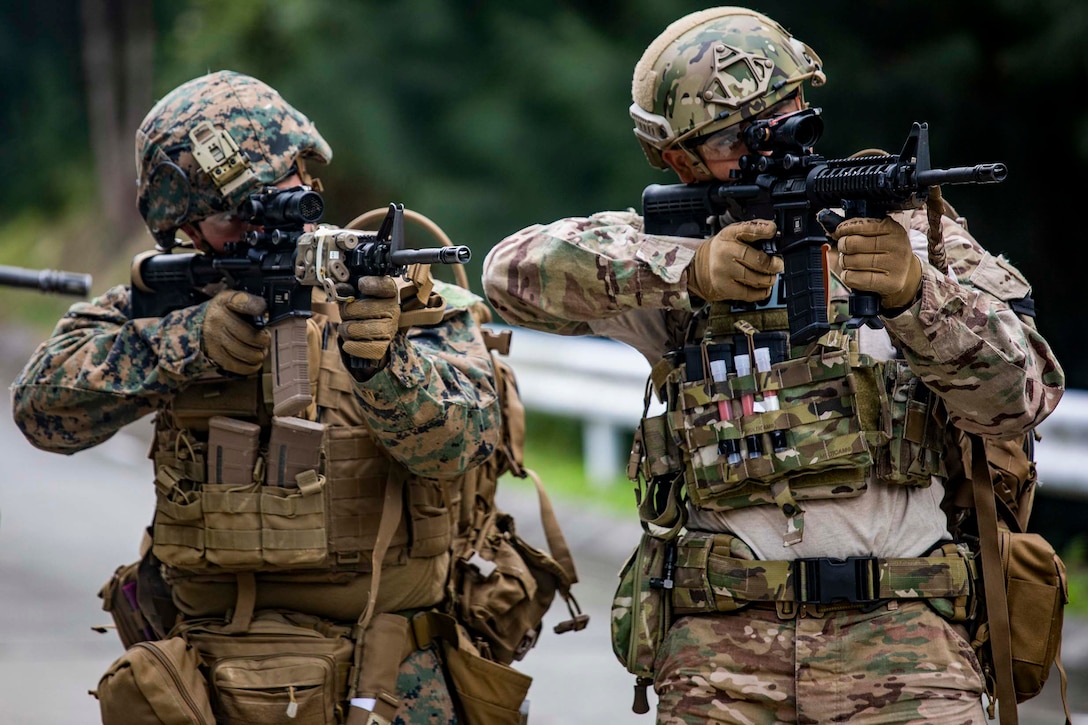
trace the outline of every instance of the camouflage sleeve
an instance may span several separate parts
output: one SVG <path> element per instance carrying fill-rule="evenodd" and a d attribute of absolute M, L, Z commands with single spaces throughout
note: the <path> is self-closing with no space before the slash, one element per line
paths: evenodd
<path fill-rule="evenodd" d="M 950 269 L 946 275 L 931 265 L 924 266 L 920 299 L 910 309 L 886 321 L 888 330 L 905 349 L 906 359 L 927 385 L 943 398 L 954 422 L 964 430 L 996 436 L 1017 435 L 1040 423 L 1055 408 L 1064 390 L 1064 372 L 1031 318 L 1016 314 L 1008 303 L 1028 296 L 1032 289 L 1022 274 L 1002 256 L 994 256 L 981 247 L 962 226 L 944 216 L 942 228 Z M 924 232 L 927 227 L 924 210 L 913 213 L 910 227 Z"/>
<path fill-rule="evenodd" d="M 124 426 L 155 410 L 161 399 L 177 391 L 186 380 L 215 368 L 200 350 L 200 336 L 206 305 L 198 305 L 157 318 L 130 320 L 131 301 L 128 286 L 116 286 L 94 300 L 73 305 L 56 326 L 50 338 L 40 345 L 12 384 L 13 417 L 30 443 L 47 451 L 70 454 L 102 443 Z"/>
<path fill-rule="evenodd" d="M 566 218 L 547 225 L 533 225 L 504 239 L 493 248 L 484 260 L 483 281 L 486 297 L 507 322 L 543 331 L 568 335 L 594 334 L 591 321 L 614 317 L 636 308 L 691 310 L 685 271 L 700 240 L 648 235 L 642 232 L 642 218 L 633 212 L 604 212 L 585 218 Z"/>
<path fill-rule="evenodd" d="M 480 328 L 467 310 L 460 309 L 448 314 L 439 325 L 414 328 L 406 335 L 398 333 L 390 348 L 390 361 L 386 367 L 365 382 L 356 382 L 356 388 L 369 426 L 391 455 L 415 474 L 428 477 L 453 477 L 486 460 L 498 445 L 501 423 L 500 408 L 490 356 L 484 344 Z"/>

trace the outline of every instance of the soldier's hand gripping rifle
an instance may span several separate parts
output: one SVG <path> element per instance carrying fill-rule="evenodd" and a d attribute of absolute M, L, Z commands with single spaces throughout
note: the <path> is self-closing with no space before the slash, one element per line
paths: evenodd
<path fill-rule="evenodd" d="M 5 286 L 33 288 L 46 292 L 78 296 L 87 296 L 92 283 L 92 277 L 88 274 L 48 269 L 37 270 L 11 266 L 0 265 L 0 286 Z"/>
<path fill-rule="evenodd" d="M 306 185 L 287 189 L 269 188 L 251 196 L 238 210 L 239 217 L 258 229 L 248 231 L 240 242 L 227 244 L 221 254 L 147 252 L 136 257 L 132 264 L 132 318 L 156 317 L 209 300 L 221 288 L 239 289 L 265 298 L 268 311 L 253 324 L 268 327 L 272 333 L 273 413 L 278 416 L 295 415 L 312 401 L 307 363 L 306 318 L 311 317 L 312 287 L 320 281 L 307 271 L 315 262 L 309 244 L 299 244 L 308 237 L 307 226 L 318 222 L 325 211 L 322 196 Z M 416 258 L 431 260 L 434 252 L 455 249 L 454 260 L 439 258 L 440 262 L 468 259 L 468 247 L 436 250 L 403 250 L 403 235 L 397 241 L 399 252 L 391 265 L 380 266 L 395 274 Z M 371 257 L 384 259 L 380 244 L 361 259 L 349 258 L 345 264 L 356 279 L 380 267 L 371 264 Z M 351 230 L 339 230 L 353 235 L 362 233 Z M 392 246 L 392 239 L 386 239 L 385 248 Z M 324 230 L 339 229 L 323 225 Z"/>
<path fill-rule="evenodd" d="M 828 160 L 812 150 L 824 130 L 818 107 L 752 123 L 740 136 L 750 152 L 742 158 L 734 181 L 647 186 L 642 198 L 646 234 L 708 238 L 730 222 L 758 218 L 776 221 L 778 236 L 762 246 L 767 253 L 783 255 L 783 276 L 791 344 L 808 344 L 829 329 L 824 278 L 826 233 L 842 219 L 826 210 L 841 207 L 847 216 L 880 217 L 894 210 L 917 208 L 924 203 L 931 187 L 943 184 L 986 184 L 1004 181 L 1007 171 L 1001 162 L 943 169 L 931 169 L 927 123 L 914 123 L 899 156 L 878 155 Z M 874 293 L 850 291 L 850 326 L 881 327 L 879 296 Z"/>
<path fill-rule="evenodd" d="M 465 245 L 418 249 L 404 249 L 404 205 L 391 203 L 377 233 L 321 225 L 299 239 L 296 275 L 303 284 L 321 286 L 333 301 L 347 302 L 359 295 L 359 282 L 363 277 L 404 275 L 412 265 L 449 264 L 463 264 L 471 258 L 471 250 Z M 352 357 L 349 363 L 355 367 L 362 367 L 366 362 Z"/>

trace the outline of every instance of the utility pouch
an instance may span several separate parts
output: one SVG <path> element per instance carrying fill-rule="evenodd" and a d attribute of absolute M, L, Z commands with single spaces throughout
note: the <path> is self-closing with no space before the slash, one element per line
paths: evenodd
<path fill-rule="evenodd" d="M 447 483 L 439 480 L 414 477 L 407 484 L 408 508 L 407 512 L 410 518 L 411 536 L 409 555 L 418 558 L 428 558 L 441 555 L 447 552 L 451 545 L 453 521 L 444 490 Z"/>
<path fill-rule="evenodd" d="M 209 698 L 208 685 L 200 670 L 199 656 L 180 636 L 163 640 L 139 642 L 131 647 L 113 663 L 99 681 L 97 689 L 92 692 L 99 701 L 102 723 L 108 725 L 214 725 L 216 721 Z"/>
<path fill-rule="evenodd" d="M 612 602 L 611 633 L 613 651 L 620 663 L 637 678 L 635 701 L 632 708 L 635 713 L 645 713 L 649 708 L 645 690 L 653 681 L 655 659 L 673 618 L 671 600 L 676 559 L 676 541 L 656 538 L 648 533 L 643 533 L 640 542 L 621 569 L 617 589 Z"/>
<path fill-rule="evenodd" d="M 196 620 L 180 624 L 175 631 L 194 647 L 207 670 L 213 710 L 219 722 L 246 723 L 287 722 L 311 725 L 335 725 L 341 715 L 348 690 L 348 677 L 354 651 L 350 628 L 313 617 L 294 613 L 263 611 L 256 613 L 246 632 L 231 633 L 221 620 Z"/>
<path fill-rule="evenodd" d="M 443 656 L 449 676 L 467 723 L 474 725 L 518 725 L 527 721 L 527 714 L 522 710 L 533 678 L 507 665 L 484 657 L 473 644 L 467 631 L 460 624 L 456 624 L 456 638 L 443 636 Z"/>
<path fill-rule="evenodd" d="M 673 616 L 718 612 L 733 612 L 747 607 L 754 598 L 767 596 L 769 587 L 765 585 L 763 591 L 759 591 L 758 579 L 753 576 L 750 588 L 738 589 L 734 577 L 735 559 L 754 561 L 756 556 L 743 541 L 731 534 L 687 531 L 676 542 L 676 569 L 674 588 L 669 592 Z"/>
<path fill-rule="evenodd" d="M 890 430 L 891 436 L 886 446 L 879 447 L 876 459 L 876 474 L 884 482 L 906 485 L 929 486 L 932 476 L 947 478 L 947 472 L 944 460 L 944 434 L 947 424 L 939 419 L 938 397 L 913 372 L 905 360 L 892 359 L 884 363 L 884 382 L 887 395 L 886 415 L 888 419 L 885 427 Z"/>
<path fill-rule="evenodd" d="M 965 434 L 960 442 L 970 460 L 970 492 L 973 500 L 983 586 L 984 620 L 977 625 L 972 642 L 986 677 L 986 688 L 991 700 L 988 714 L 993 720 L 995 707 L 999 703 L 1002 723 L 1016 722 L 1016 705 L 1040 693 L 1053 666 L 1057 667 L 1061 680 L 1061 696 L 1068 722 L 1067 677 L 1060 661 L 1060 648 L 1065 606 L 1069 600 L 1065 566 L 1050 544 L 1040 535 L 1019 530 L 1027 522 L 1036 481 L 1034 465 L 1026 448 L 1013 441 L 990 441 L 974 434 Z"/>
<path fill-rule="evenodd" d="M 148 623 L 140 612 L 137 595 L 137 577 L 140 561 L 131 564 L 119 566 L 99 592 L 99 596 L 103 601 L 102 609 L 110 614 L 121 642 L 126 649 L 139 642 L 153 640 L 155 637 Z"/>
<path fill-rule="evenodd" d="M 1049 543 L 1038 534 L 999 530 L 998 535 L 1001 563 L 1007 593 L 1009 628 L 1011 635 L 1012 678 L 1017 702 L 1023 702 L 1040 694 L 1059 654 L 1064 617 L 1064 607 L 1068 602 L 1068 586 L 1065 565 Z M 993 671 L 989 659 L 991 651 L 987 645 L 991 633 L 988 621 L 979 627 L 973 642 L 986 671 Z"/>
<path fill-rule="evenodd" d="M 684 365 L 670 373 L 670 379 L 678 383 L 678 397 L 669 419 L 670 430 L 685 458 L 687 487 L 693 505 L 707 510 L 724 510 L 757 504 L 775 504 L 771 484 L 787 478 L 796 500 L 858 496 L 864 488 L 868 469 L 873 464 L 872 448 L 887 440 L 879 416 L 882 388 L 875 379 L 870 359 L 843 348 L 833 332 L 826 335 L 811 355 L 773 364 L 769 370 L 722 380 L 690 378 Z M 730 463 L 729 444 L 740 454 Z M 776 397 L 776 406 L 764 405 L 770 396 Z"/>
<path fill-rule="evenodd" d="M 326 428 L 326 502 L 328 513 L 328 547 L 337 564 L 352 566 L 362 571 L 370 571 L 370 553 L 373 549 L 378 533 L 383 505 L 383 494 L 390 471 L 390 461 L 364 426 L 338 426 Z M 385 565 L 402 563 L 410 537 L 407 522 L 402 520 L 398 525 L 390 542 Z"/>
<path fill-rule="evenodd" d="M 933 597 L 925 600 L 930 607 L 948 621 L 955 624 L 963 624 L 974 621 L 977 616 L 980 602 L 979 588 L 980 578 L 978 557 L 966 543 L 946 542 L 927 556 L 959 557 L 964 560 L 969 580 L 969 593 L 952 597 Z"/>
<path fill-rule="evenodd" d="M 639 475 L 646 481 L 671 477 L 683 470 L 683 456 L 668 428 L 668 417 L 665 413 L 650 417 L 645 417 L 641 420 L 633 442 L 632 453 L 627 472 L 628 478 L 635 481 Z"/>
<path fill-rule="evenodd" d="M 488 642 L 492 658 L 504 664 L 521 659 L 536 642 L 541 622 L 554 597 L 559 582 L 565 580 L 565 575 L 558 566 L 550 566 L 551 557 L 525 542 L 515 533 L 512 516 L 493 510 L 480 529 L 477 537 L 456 560 L 455 571 L 458 619 Z"/>

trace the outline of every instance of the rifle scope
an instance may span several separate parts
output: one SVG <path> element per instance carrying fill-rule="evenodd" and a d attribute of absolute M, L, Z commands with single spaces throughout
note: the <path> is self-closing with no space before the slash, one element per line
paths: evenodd
<path fill-rule="evenodd" d="M 824 126 L 820 114 L 820 109 L 810 108 L 767 119 L 757 120 L 742 132 L 742 140 L 751 152 L 802 152 L 814 146 L 821 138 Z"/>
<path fill-rule="evenodd" d="M 307 187 L 302 186 L 286 189 L 269 189 L 261 193 L 253 194 L 240 206 L 239 215 L 249 223 L 258 226 L 273 228 L 284 228 L 297 227 L 320 220 L 324 211 L 324 202 L 320 194 Z"/>

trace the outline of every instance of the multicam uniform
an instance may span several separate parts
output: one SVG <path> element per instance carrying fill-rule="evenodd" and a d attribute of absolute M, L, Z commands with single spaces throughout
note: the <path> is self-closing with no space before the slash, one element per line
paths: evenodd
<path fill-rule="evenodd" d="M 654 661 L 659 722 L 804 722 L 853 721 L 866 715 L 940 722 L 983 722 L 981 671 L 962 627 L 937 615 L 944 597 L 966 592 L 968 575 L 953 546 L 937 551 L 950 538 L 941 503 L 944 492 L 943 451 L 915 451 L 925 466 L 892 484 L 893 475 L 864 454 L 853 472 L 847 468 L 813 486 L 804 466 L 774 480 L 731 486 L 694 476 L 689 451 L 684 452 L 687 522 L 681 537 L 672 602 L 675 619 Z M 962 226 L 946 216 L 942 226 L 949 263 L 948 275 L 926 263 L 926 212 L 894 214 L 907 229 L 924 268 L 920 299 L 877 331 L 864 327 L 841 340 L 854 370 L 896 371 L 891 392 L 907 390 L 915 376 L 937 395 L 950 421 L 964 430 L 997 437 L 1021 435 L 1048 415 L 1061 395 L 1064 374 L 1031 320 L 1013 312 L 1008 303 L 1029 296 L 1030 286 L 1008 262 L 983 250 Z M 508 322 L 556 334 L 605 336 L 632 345 L 659 371 L 668 353 L 698 342 L 721 309 L 689 297 L 685 271 L 703 240 L 646 235 L 637 213 L 606 212 L 527 228 L 498 243 L 484 262 L 486 296 Z M 797 604 L 790 567 L 770 563 L 819 558 L 875 557 L 880 573 L 869 605 Z M 832 276 L 832 306 L 845 316 L 846 289 Z M 673 435 L 683 438 L 675 411 L 686 404 L 670 399 Z M 766 330 L 769 317 L 754 313 L 746 319 Z M 803 508 L 803 530 L 790 515 Z M 868 436 L 862 454 L 881 438 Z M 935 397 L 923 417 L 935 415 Z"/>
<path fill-rule="evenodd" d="M 205 520 L 185 521 L 178 511 L 197 500 L 211 471 L 204 470 L 209 416 L 218 415 L 260 424 L 267 443 L 271 407 L 268 374 L 225 379 L 200 349 L 200 333 L 207 305 L 197 305 L 154 318 L 132 320 L 129 288 L 118 285 L 90 303 L 76 303 L 58 324 L 51 338 L 40 346 L 13 385 L 14 418 L 27 438 L 41 449 L 70 455 L 105 441 L 125 425 L 156 412 L 154 449 L 158 502 L 152 535 L 176 605 L 187 618 L 221 616 L 236 605 L 236 572 L 255 572 L 257 608 L 285 609 L 349 623 L 359 617 L 371 587 L 371 556 L 379 532 L 384 486 L 392 479 L 404 480 L 406 503 L 383 562 L 375 612 L 391 612 L 432 608 L 445 596 L 451 531 L 462 474 L 487 459 L 496 448 L 500 416 L 490 358 L 469 307 L 479 299 L 465 291 L 438 283 L 448 305 L 441 323 L 397 334 L 390 347 L 388 365 L 365 382 L 355 382 L 344 367 L 336 339 L 336 306 L 318 305 L 308 323 L 308 359 L 313 402 L 298 417 L 325 424 L 323 479 L 310 531 L 280 551 L 277 559 L 249 544 L 269 531 L 250 530 L 236 520 L 213 532 L 210 498 L 204 501 Z M 397 722 L 454 721 L 453 703 L 431 647 L 412 653 L 401 667 L 396 688 L 401 699 Z M 235 502 L 254 500 L 254 488 L 248 487 Z"/>

